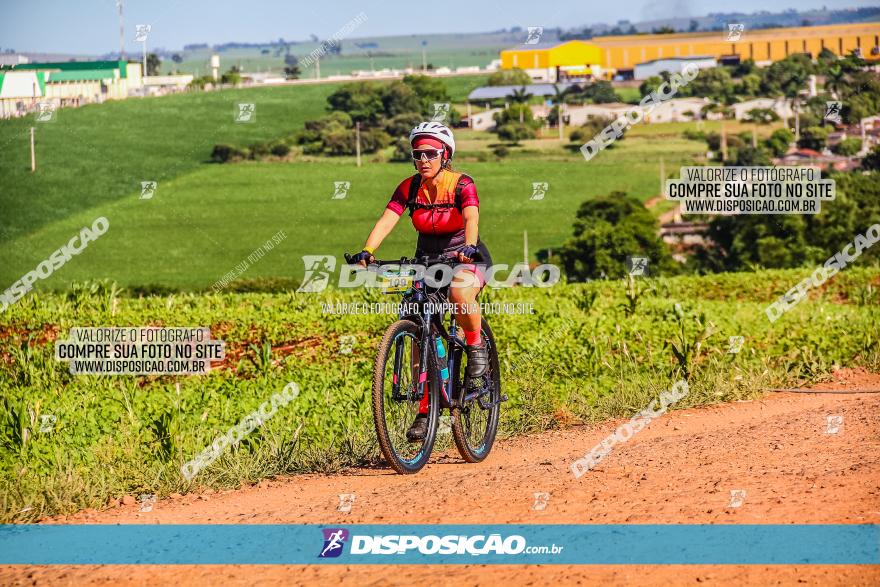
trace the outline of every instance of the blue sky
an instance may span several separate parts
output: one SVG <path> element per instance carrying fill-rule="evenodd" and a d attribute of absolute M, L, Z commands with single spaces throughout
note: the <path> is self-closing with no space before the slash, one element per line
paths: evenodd
<path fill-rule="evenodd" d="M 609 2 L 593 0 L 572 0 L 545 2 L 538 0 L 447 0 L 419 2 L 402 2 L 395 0 L 327 0 L 320 2 L 291 0 L 126 0 L 125 5 L 127 49 L 134 50 L 140 47 L 134 40 L 134 24 L 151 23 L 150 45 L 176 50 L 189 43 L 259 42 L 279 39 L 304 40 L 312 34 L 327 38 L 362 11 L 369 19 L 357 29 L 355 36 L 377 36 L 422 33 L 481 32 L 516 26 L 570 27 L 600 22 L 613 23 L 623 19 L 635 21 L 675 16 L 700 16 L 716 12 L 798 9 L 829 8 L 848 8 L 877 5 L 877 0 L 783 0 L 771 3 L 761 0 L 630 0 L 623 2 Z M 98 54 L 118 50 L 119 34 L 115 0 L 5 0 L 0 15 L 0 47 L 20 51 L 83 54 Z"/>

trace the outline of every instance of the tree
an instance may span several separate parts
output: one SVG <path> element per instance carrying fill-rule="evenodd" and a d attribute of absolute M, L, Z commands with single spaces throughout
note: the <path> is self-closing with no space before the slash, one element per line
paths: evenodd
<path fill-rule="evenodd" d="M 183 61 L 183 57 L 179 54 L 178 53 L 174 53 L 173 55 L 172 53 L 171 59 L 173 62 L 178 64 L 182 62 Z"/>
<path fill-rule="evenodd" d="M 375 126 L 385 115 L 381 91 L 376 85 L 362 82 L 344 84 L 327 98 L 328 110 L 348 113 L 355 122 L 360 122 Z"/>
<path fill-rule="evenodd" d="M 760 147 L 756 148 L 750 146 L 746 146 L 736 150 L 734 156 L 726 161 L 724 165 L 739 166 L 771 166 L 772 162 L 766 150 Z"/>
<path fill-rule="evenodd" d="M 605 276 L 614 278 L 623 277 L 626 273 L 627 256 L 648 257 L 651 268 L 663 272 L 675 271 L 675 265 L 666 247 L 658 235 L 658 222 L 641 202 L 621 192 L 613 192 L 607 196 L 584 201 L 578 209 L 573 226 L 573 236 L 564 243 L 559 251 L 566 275 L 572 282 Z"/>
<path fill-rule="evenodd" d="M 829 132 L 829 131 L 826 127 L 814 126 L 810 126 L 801 131 L 801 136 L 798 142 L 798 147 L 819 151 L 824 150 Z"/>
<path fill-rule="evenodd" d="M 782 60 L 775 62 L 764 70 L 761 90 L 768 95 L 776 95 L 783 94 L 788 97 L 795 98 L 801 90 L 805 88 L 809 77 L 814 71 L 814 67 L 808 56 L 801 54 L 792 54 Z"/>
<path fill-rule="evenodd" d="M 621 101 L 620 97 L 613 88 L 610 82 L 602 80 L 593 83 L 585 87 L 580 94 L 584 99 L 596 104 L 605 103 L 612 103 Z"/>
<path fill-rule="evenodd" d="M 875 145 L 871 151 L 863 158 L 861 166 L 863 170 L 876 172 L 880 170 L 880 145 Z"/>
<path fill-rule="evenodd" d="M 402 81 L 405 84 L 414 92 L 420 102 L 421 106 L 420 110 L 422 115 L 429 118 L 435 115 L 435 104 L 451 104 L 452 101 L 448 93 L 446 85 L 442 79 L 421 75 L 405 75 Z M 445 124 L 454 125 L 460 121 L 460 116 L 456 110 L 450 106 L 447 119 Z"/>
<path fill-rule="evenodd" d="M 241 81 L 241 77 L 239 68 L 237 66 L 233 65 L 229 70 L 221 75 L 220 83 L 225 84 L 238 85 Z"/>
<path fill-rule="evenodd" d="M 832 149 L 833 152 L 840 155 L 850 157 L 855 155 L 862 149 L 862 140 L 856 137 L 848 137 L 835 145 Z"/>
<path fill-rule="evenodd" d="M 662 76 L 651 76 L 640 84 L 639 89 L 640 94 L 642 97 L 646 96 L 657 89 L 665 80 Z"/>
<path fill-rule="evenodd" d="M 790 146 L 794 139 L 793 133 L 785 128 L 781 128 L 774 131 L 769 138 L 764 141 L 765 147 L 770 151 L 773 156 L 780 157 L 784 155 L 789 150 Z"/>
<path fill-rule="evenodd" d="M 161 59 L 154 53 L 148 53 L 146 60 L 146 69 L 147 67 L 146 75 L 150 76 L 154 76 L 159 75 L 159 69 L 161 65 Z"/>
<path fill-rule="evenodd" d="M 285 79 L 298 79 L 301 74 L 301 69 L 297 66 L 288 66 L 284 68 Z"/>
<path fill-rule="evenodd" d="M 395 117 L 402 114 L 415 112 L 419 113 L 423 111 L 422 101 L 410 85 L 400 81 L 394 81 L 383 89 L 381 97 L 384 111 L 386 117 Z"/>
<path fill-rule="evenodd" d="M 730 104 L 734 102 L 735 98 L 735 87 L 728 69 L 723 67 L 715 67 L 700 71 L 699 75 L 688 84 L 679 88 L 678 95 L 682 96 L 689 95 L 709 98 L 716 102 L 724 104 Z"/>
<path fill-rule="evenodd" d="M 762 79 L 759 74 L 750 73 L 743 76 L 738 84 L 735 84 L 735 89 L 734 93 L 741 96 L 758 96 L 761 91 L 761 85 Z"/>
<path fill-rule="evenodd" d="M 527 104 L 532 96 L 532 94 L 528 92 L 525 86 L 520 87 L 522 88 L 514 88 L 511 92 L 507 97 L 512 103 L 519 104 Z"/>
<path fill-rule="evenodd" d="M 490 75 L 488 79 L 488 86 L 494 86 L 513 85 L 520 86 L 532 84 L 531 78 L 524 70 L 517 68 L 506 70 L 500 70 Z"/>

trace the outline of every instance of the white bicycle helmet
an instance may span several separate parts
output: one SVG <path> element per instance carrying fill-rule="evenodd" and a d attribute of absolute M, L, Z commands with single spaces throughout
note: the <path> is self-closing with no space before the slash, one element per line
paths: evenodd
<path fill-rule="evenodd" d="M 411 144 L 417 136 L 428 136 L 436 139 L 440 141 L 450 149 L 450 159 L 454 155 L 455 149 L 455 142 L 452 131 L 445 125 L 439 122 L 433 121 L 427 121 L 419 124 L 410 131 L 409 140 Z"/>

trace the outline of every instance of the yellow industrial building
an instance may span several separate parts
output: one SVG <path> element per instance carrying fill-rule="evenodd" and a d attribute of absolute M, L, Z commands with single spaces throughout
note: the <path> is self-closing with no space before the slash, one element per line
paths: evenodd
<path fill-rule="evenodd" d="M 727 40 L 728 31 L 598 37 L 588 41 L 570 41 L 552 46 L 524 45 L 501 52 L 501 68 L 506 69 L 517 68 L 552 74 L 547 76 L 556 80 L 562 72 L 571 75 L 591 74 L 598 76 L 633 69 L 635 65 L 659 59 L 694 57 L 711 57 L 721 61 L 738 58 L 742 60 L 751 59 L 758 63 L 775 61 L 796 53 L 809 53 L 814 59 L 824 47 L 840 56 L 848 55 L 855 51 L 868 61 L 880 62 L 880 23 L 860 23 L 809 27 L 743 30 L 737 41 Z"/>

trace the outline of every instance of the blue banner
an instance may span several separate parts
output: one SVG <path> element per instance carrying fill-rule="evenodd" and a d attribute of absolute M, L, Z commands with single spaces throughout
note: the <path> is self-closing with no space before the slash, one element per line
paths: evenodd
<path fill-rule="evenodd" d="M 476 564 L 880 564 L 880 525 L 337 525 L 142 525 L 0 525 L 0 564 Z"/>

